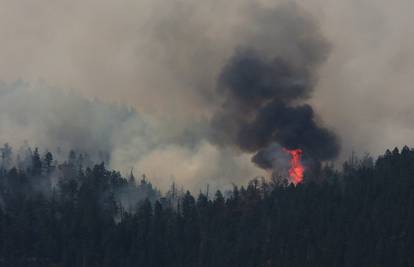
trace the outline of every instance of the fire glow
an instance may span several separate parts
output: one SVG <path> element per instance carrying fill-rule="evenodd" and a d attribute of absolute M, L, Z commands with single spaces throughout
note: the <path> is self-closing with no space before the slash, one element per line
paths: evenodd
<path fill-rule="evenodd" d="M 285 151 L 289 153 L 291 155 L 291 159 L 290 164 L 291 162 L 291 167 L 289 171 L 289 174 L 293 181 L 296 185 L 302 182 L 303 182 L 304 172 L 304 167 L 302 164 L 301 159 L 303 152 L 301 149 L 295 149 L 291 150 L 285 149 Z"/>

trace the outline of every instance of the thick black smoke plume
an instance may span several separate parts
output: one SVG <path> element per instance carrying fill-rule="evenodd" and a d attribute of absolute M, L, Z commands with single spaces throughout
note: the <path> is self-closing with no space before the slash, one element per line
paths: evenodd
<path fill-rule="evenodd" d="M 292 46 L 297 50 L 294 56 L 254 49 L 240 49 L 229 60 L 223 69 L 219 77 L 218 87 L 219 93 L 224 99 L 222 107 L 215 113 L 212 122 L 214 133 L 213 138 L 215 142 L 223 145 L 234 144 L 244 151 L 256 153 L 251 160 L 260 167 L 266 169 L 273 168 L 272 152 L 276 144 L 288 149 L 302 149 L 306 157 L 318 162 L 333 159 L 339 154 L 339 140 L 333 132 L 323 127 L 317 122 L 315 113 L 309 104 L 304 103 L 311 95 L 315 84 L 317 67 L 324 59 L 325 43 L 312 36 L 313 32 L 305 24 L 305 20 L 295 20 L 296 25 L 278 25 L 281 27 L 294 28 L 296 36 L 288 31 L 283 42 L 289 42 L 289 37 L 292 41 Z M 269 41 L 278 39 L 269 33 Z M 275 48 L 279 44 L 275 43 Z"/>

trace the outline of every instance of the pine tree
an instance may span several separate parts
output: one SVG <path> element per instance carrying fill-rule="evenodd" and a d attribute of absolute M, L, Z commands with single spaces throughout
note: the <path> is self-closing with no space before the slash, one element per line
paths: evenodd
<path fill-rule="evenodd" d="M 35 175 L 40 175 L 42 172 L 42 162 L 40 158 L 39 152 L 37 147 L 36 147 L 33 153 L 32 158 L 32 175 L 37 176 Z"/>

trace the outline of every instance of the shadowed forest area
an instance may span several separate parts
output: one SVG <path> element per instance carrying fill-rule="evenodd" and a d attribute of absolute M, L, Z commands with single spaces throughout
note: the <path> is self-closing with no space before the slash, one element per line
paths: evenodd
<path fill-rule="evenodd" d="M 72 151 L 64 162 L 58 163 L 49 151 L 41 155 L 37 149 L 29 149 L 15 160 L 11 160 L 12 148 L 6 144 L 2 149 L 0 183 L 0 266 L 83 266 L 87 267 L 114 266 L 282 266 L 290 267 L 317 266 L 414 266 L 414 169 L 414 150 L 407 147 L 386 152 L 375 160 L 368 156 L 361 159 L 352 158 L 338 171 L 328 166 L 315 171 L 311 175 L 320 179 L 305 179 L 304 183 L 295 186 L 276 176 L 269 180 L 254 179 L 246 186 L 236 187 L 230 192 L 201 192 L 197 195 L 179 189 L 173 184 L 168 192 L 161 194 L 146 178 L 124 177 L 118 172 L 106 168 L 104 164 L 92 164 L 85 161 L 86 156 Z"/>

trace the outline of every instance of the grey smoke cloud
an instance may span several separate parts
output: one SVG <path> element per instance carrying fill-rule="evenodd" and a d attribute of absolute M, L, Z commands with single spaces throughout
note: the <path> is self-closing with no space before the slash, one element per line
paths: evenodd
<path fill-rule="evenodd" d="M 310 105 L 298 102 L 309 97 L 313 89 L 312 76 L 316 68 L 313 63 L 313 59 L 309 62 L 303 58 L 300 65 L 295 67 L 281 56 L 274 58 L 266 58 L 249 50 L 247 51 L 238 51 L 223 70 L 219 78 L 221 90 L 225 100 L 220 110 L 214 115 L 212 123 L 213 133 L 219 133 L 212 137 L 220 144 L 227 142 L 235 145 L 244 151 L 248 151 L 257 153 L 252 159 L 259 166 L 266 168 L 272 168 L 272 162 L 266 157 L 261 157 L 275 142 L 288 149 L 302 149 L 307 156 L 317 161 L 324 160 L 333 160 L 339 153 L 339 141 L 335 134 L 328 129 L 324 128 L 316 122 L 314 111 Z M 317 53 L 322 46 L 317 46 L 317 50 L 306 54 L 315 59 L 313 53 Z M 294 40 L 290 40 L 294 46 Z"/>
<path fill-rule="evenodd" d="M 70 150 L 74 149 L 79 153 L 87 153 L 90 159 L 97 163 L 103 161 L 127 175 L 133 167 L 136 175 L 147 174 L 154 183 L 165 191 L 173 181 L 193 190 L 197 190 L 209 184 L 213 187 L 224 186 L 240 177 L 247 180 L 258 173 L 254 166 L 250 166 L 248 156 L 237 153 L 230 149 L 219 149 L 203 139 L 203 135 L 194 130 L 202 129 L 198 124 L 190 129 L 174 129 L 173 125 L 150 116 L 142 115 L 132 109 L 121 105 L 105 103 L 101 101 L 88 99 L 74 92 L 67 92 L 53 88 L 41 83 L 33 85 L 19 81 L 11 84 L 0 83 L 0 141 L 4 143 L 8 142 L 13 146 L 15 151 L 26 142 L 33 147 L 39 147 L 42 153 L 47 150 L 52 151 L 55 159 L 66 160 Z"/>
<path fill-rule="evenodd" d="M 410 11 L 414 6 L 410 1 L 401 0 L 391 3 L 384 1 L 323 1 L 319 0 L 297 1 L 293 17 L 280 6 L 289 6 L 294 1 L 209 0 L 205 1 L 179 0 L 170 1 L 154 0 L 134 0 L 112 1 L 107 0 L 61 1 L 40 0 L 35 3 L 28 0 L 18 1 L 0 0 L 0 34 L 2 38 L 0 45 L 0 80 L 9 83 L 21 78 L 34 84 L 41 78 L 54 87 L 49 90 L 71 89 L 88 98 L 98 98 L 105 102 L 119 102 L 134 106 L 142 117 L 148 117 L 146 124 L 151 125 L 150 138 L 140 132 L 142 121 L 122 124 L 122 130 L 115 135 L 123 137 L 102 145 L 112 151 L 112 164 L 118 168 L 126 168 L 121 162 L 154 176 L 161 182 L 172 176 L 189 184 L 195 178 L 200 185 L 204 178 L 216 177 L 218 183 L 239 176 L 245 177 L 260 174 L 260 170 L 251 165 L 250 156 L 215 146 L 204 140 L 206 123 L 220 107 L 221 101 L 215 94 L 217 78 L 228 61 L 240 46 L 246 45 L 271 58 L 281 54 L 291 62 L 300 65 L 304 57 L 300 51 L 315 51 L 310 43 L 320 44 L 320 39 L 292 46 L 291 41 L 298 37 L 298 30 L 294 25 L 306 25 L 301 34 L 314 33 L 316 28 L 322 34 L 305 36 L 307 41 L 322 37 L 329 45 L 329 53 L 317 55 L 317 70 L 312 97 L 308 101 L 319 115 L 316 119 L 339 134 L 343 144 L 342 157 L 346 157 L 352 149 L 378 153 L 388 147 L 413 142 L 412 104 L 413 60 L 411 49 L 413 43 Z M 25 127 L 25 131 L 13 131 L 17 121 L 26 122 L 22 116 L 15 115 L 2 122 L 1 135 L 7 142 L 10 137 L 22 139 L 39 138 L 39 144 L 46 143 L 47 136 L 64 137 L 68 140 L 86 140 L 90 134 L 85 131 L 67 133 L 52 127 L 46 135 L 34 128 Z M 64 116 L 65 125 L 87 130 L 87 123 L 81 123 L 83 115 L 73 111 Z M 97 118 L 92 125 L 106 130 L 95 132 L 99 140 L 108 139 L 108 128 L 119 129 Z M 233 170 L 221 161 L 231 157 Z M 17 101 L 22 106 L 33 102 L 27 98 Z M 182 129 L 190 129 L 188 137 L 182 138 Z M 97 141 L 79 144 L 96 146 Z M 213 168 L 209 162 L 217 162 L 217 168 Z M 302 19 L 311 23 L 296 23 Z"/>

